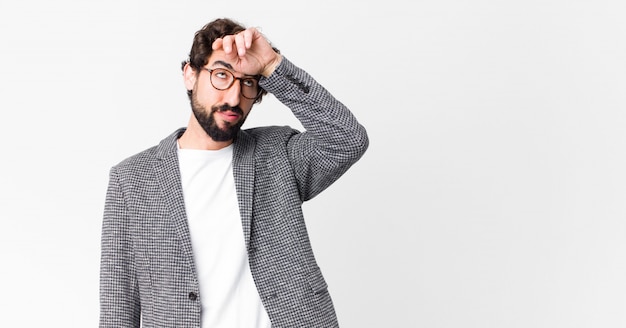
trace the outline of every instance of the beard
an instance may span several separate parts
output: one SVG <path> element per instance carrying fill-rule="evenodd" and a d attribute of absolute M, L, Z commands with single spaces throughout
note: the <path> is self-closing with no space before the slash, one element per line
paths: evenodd
<path fill-rule="evenodd" d="M 218 142 L 234 140 L 236 137 L 242 126 L 245 121 L 245 117 L 243 112 L 239 106 L 232 107 L 226 104 L 216 106 L 212 106 L 210 112 L 207 111 L 205 106 L 201 105 L 197 100 L 195 92 L 192 96 L 191 106 L 193 113 L 199 124 L 204 130 L 213 140 Z M 224 128 L 220 128 L 215 121 L 215 113 L 227 111 L 229 110 L 240 115 L 241 119 L 234 124 L 224 121 Z"/>

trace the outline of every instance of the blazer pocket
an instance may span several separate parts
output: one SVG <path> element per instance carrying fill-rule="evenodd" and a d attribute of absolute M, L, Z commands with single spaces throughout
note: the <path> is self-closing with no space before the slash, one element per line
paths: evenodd
<path fill-rule="evenodd" d="M 326 282 L 319 268 L 315 270 L 307 276 L 307 280 L 310 287 L 314 294 L 321 294 L 327 292 L 328 287 Z"/>

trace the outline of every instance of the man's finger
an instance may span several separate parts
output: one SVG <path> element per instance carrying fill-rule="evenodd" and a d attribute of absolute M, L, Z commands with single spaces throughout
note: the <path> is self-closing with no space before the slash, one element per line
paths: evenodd
<path fill-rule="evenodd" d="M 246 44 L 245 33 L 247 31 L 243 31 L 234 35 L 234 39 L 237 50 L 239 56 L 242 57 L 245 55 L 247 46 Z"/>
<path fill-rule="evenodd" d="M 218 38 L 213 42 L 212 47 L 213 50 L 217 50 L 221 48 L 223 44 L 223 40 L 222 38 Z"/>
<path fill-rule="evenodd" d="M 233 35 L 227 35 L 222 38 L 222 47 L 226 54 L 230 54 L 231 53 L 233 49 L 234 37 Z"/>

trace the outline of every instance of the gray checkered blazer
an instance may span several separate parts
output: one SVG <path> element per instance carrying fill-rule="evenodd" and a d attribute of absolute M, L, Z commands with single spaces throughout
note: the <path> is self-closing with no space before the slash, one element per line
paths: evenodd
<path fill-rule="evenodd" d="M 301 205 L 328 187 L 362 156 L 369 144 L 366 132 L 349 111 L 310 76 L 284 58 L 274 73 L 260 82 L 265 89 L 290 108 L 307 131 L 302 133 L 288 127 L 267 127 L 242 130 L 234 143 L 233 168 L 243 228 L 253 279 L 274 327 L 337 327 L 338 323 L 326 283 L 315 260 L 306 230 Z M 101 248 L 100 297 L 100 327 L 200 327 L 201 296 L 199 289 L 186 217 L 175 141 L 185 130 L 180 128 L 157 145 L 123 161 L 111 169 L 103 220 Z"/>

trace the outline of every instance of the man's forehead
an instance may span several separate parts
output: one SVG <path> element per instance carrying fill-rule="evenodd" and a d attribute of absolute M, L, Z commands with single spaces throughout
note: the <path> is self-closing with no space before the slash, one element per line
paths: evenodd
<path fill-rule="evenodd" d="M 239 71 L 235 69 L 233 64 L 228 60 L 226 55 L 222 49 L 218 50 L 215 50 L 209 57 L 207 65 L 213 68 L 218 67 L 222 67 L 227 69 L 235 73 L 241 74 L 245 76 L 255 76 L 258 74 L 252 74 Z"/>
<path fill-rule="evenodd" d="M 233 65 L 225 58 L 227 57 L 225 53 L 222 49 L 218 49 L 220 50 L 214 50 L 211 54 L 208 59 L 208 64 L 211 66 L 215 66 L 217 65 L 225 67 L 229 69 L 233 69 Z"/>

